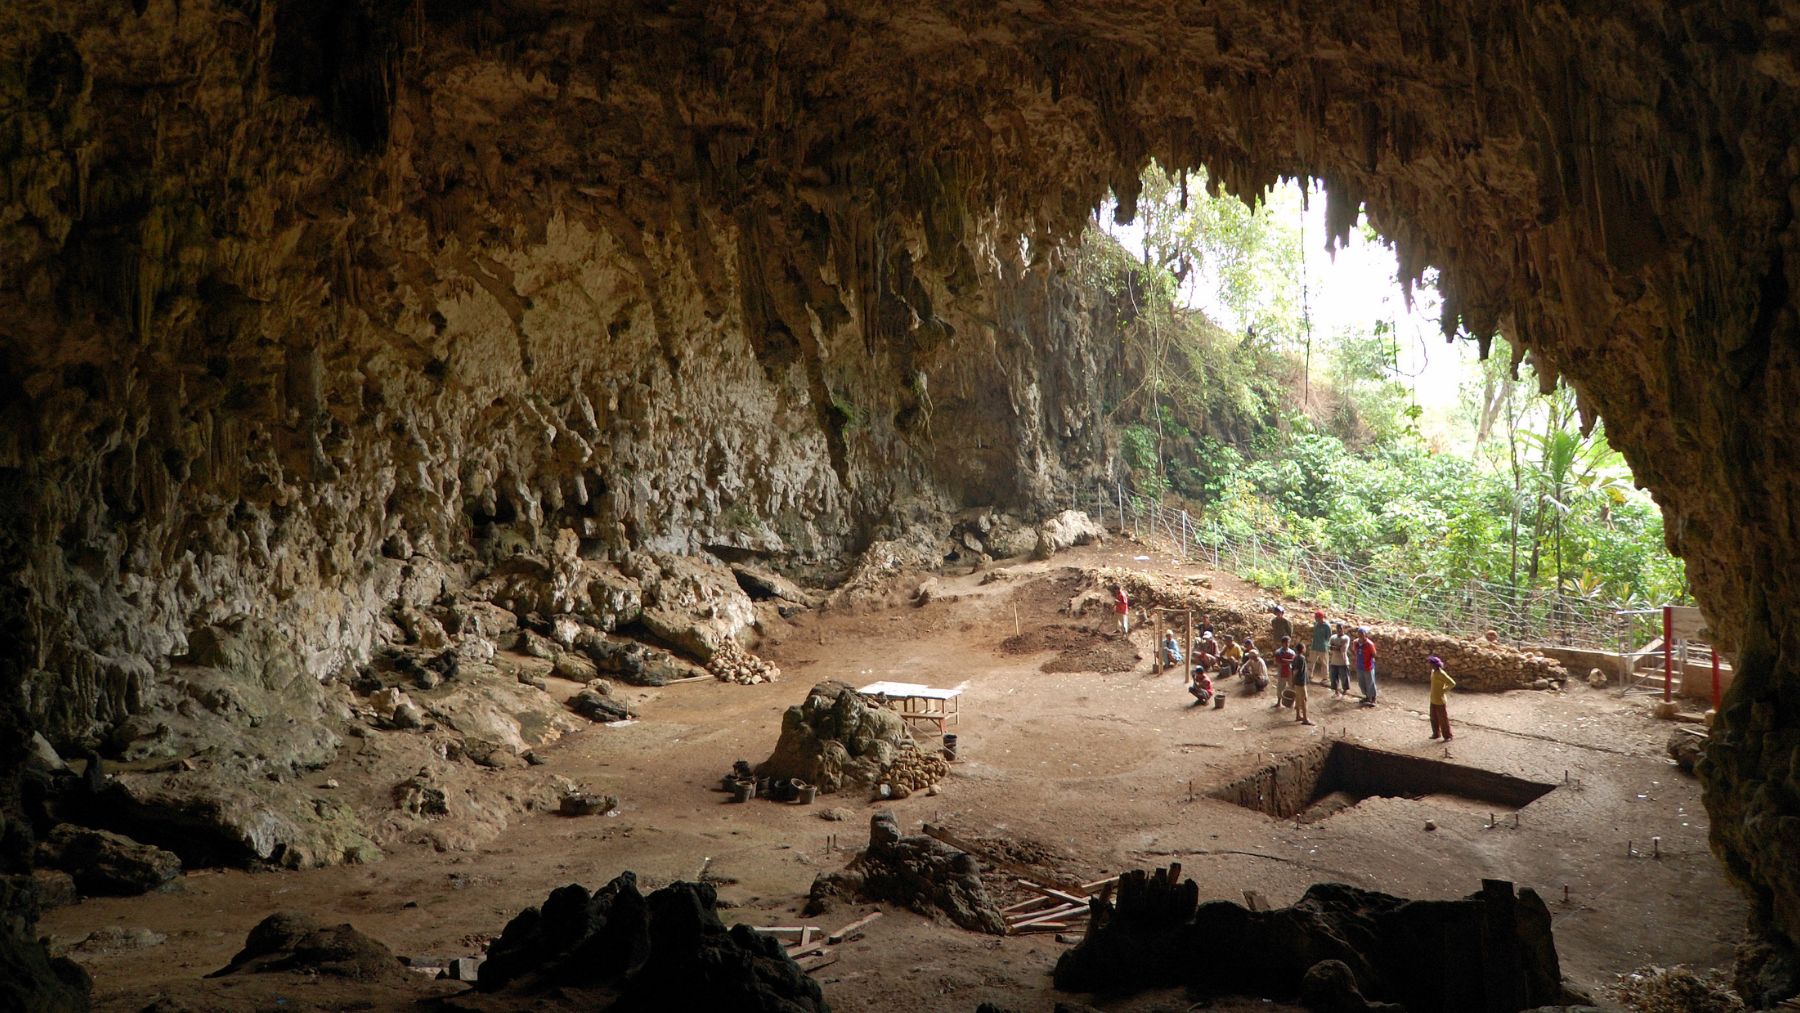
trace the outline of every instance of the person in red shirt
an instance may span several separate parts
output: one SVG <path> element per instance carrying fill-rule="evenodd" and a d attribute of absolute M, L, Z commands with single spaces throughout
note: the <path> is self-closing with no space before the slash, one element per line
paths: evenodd
<path fill-rule="evenodd" d="M 1291 636 L 1282 636 L 1280 640 L 1280 644 L 1274 656 L 1277 662 L 1277 694 L 1272 707 L 1282 707 L 1282 698 L 1290 689 L 1293 672 L 1293 667 L 1298 654 L 1291 648 Z"/>
<path fill-rule="evenodd" d="M 1375 707 L 1377 694 L 1376 667 L 1377 648 L 1366 627 L 1359 627 L 1351 646 L 1353 664 L 1363 696 L 1360 707 Z"/>
<path fill-rule="evenodd" d="M 1114 602 L 1114 608 L 1119 632 L 1129 635 L 1129 604 L 1126 592 L 1122 585 L 1114 583 L 1112 587 Z"/>

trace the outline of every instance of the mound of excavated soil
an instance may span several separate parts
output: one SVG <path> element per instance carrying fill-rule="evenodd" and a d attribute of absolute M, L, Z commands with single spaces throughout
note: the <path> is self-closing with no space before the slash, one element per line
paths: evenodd
<path fill-rule="evenodd" d="M 1129 640 L 1110 633 L 1074 625 L 1061 624 L 1045 626 L 1025 631 L 1005 639 L 998 645 L 1002 654 L 1017 656 L 1055 651 L 1058 656 L 1044 663 L 1040 670 L 1047 673 L 1072 672 L 1094 672 L 1105 673 L 1130 671 L 1143 659 Z"/>

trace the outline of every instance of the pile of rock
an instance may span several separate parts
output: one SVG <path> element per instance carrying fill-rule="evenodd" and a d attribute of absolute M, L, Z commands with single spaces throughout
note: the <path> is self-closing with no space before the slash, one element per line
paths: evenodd
<path fill-rule="evenodd" d="M 1404 680 L 1425 681 L 1429 676 L 1427 658 L 1433 655 L 1440 657 L 1460 690 L 1499 691 L 1523 688 L 1559 688 L 1568 675 L 1562 664 L 1537 652 L 1520 650 L 1479 639 L 1458 638 L 1402 627 L 1371 627 L 1380 651 L 1378 670 L 1385 679 L 1390 674 Z"/>
<path fill-rule="evenodd" d="M 817 787 L 820 793 L 865 789 L 880 783 L 905 748 L 914 745 L 911 736 L 897 712 L 869 704 L 849 684 L 826 680 L 814 686 L 803 703 L 788 708 L 784 714 L 780 736 L 772 755 L 754 770 L 758 778 L 799 780 Z"/>
<path fill-rule="evenodd" d="M 745 685 L 777 681 L 780 675 L 778 667 L 751 653 L 734 640 L 727 640 L 721 643 L 706 666 L 707 670 L 721 681 Z"/>
<path fill-rule="evenodd" d="M 986 890 L 979 863 L 973 856 L 926 834 L 903 836 L 893 812 L 884 810 L 872 816 L 869 848 L 852 860 L 844 870 L 819 876 L 812 885 L 806 915 L 822 914 L 834 900 L 853 898 L 899 904 L 927 916 L 943 915 L 962 928 L 999 935 L 1006 934 L 1006 919 Z"/>
<path fill-rule="evenodd" d="M 942 756 L 928 755 L 920 751 L 914 744 L 908 743 L 903 747 L 893 763 L 884 774 L 880 785 L 887 787 L 887 796 L 896 799 L 904 799 L 914 792 L 925 790 L 939 783 L 949 773 L 949 764 Z"/>
<path fill-rule="evenodd" d="M 1104 543 L 1105 530 L 1083 511 L 1066 510 L 1045 520 L 1037 529 L 1032 558 L 1038 560 L 1048 560 L 1054 553 L 1079 545 Z"/>
<path fill-rule="evenodd" d="M 740 1010 L 749 1013 L 805 1013 L 827 1010 L 818 984 L 799 969 L 778 940 L 741 924 L 727 930 L 717 916 L 715 888 L 707 884 L 677 883 L 643 897 L 631 872 L 625 872 L 593 894 L 575 883 L 553 891 L 541 908 L 529 908 L 509 922 L 480 967 L 476 989 L 514 994 L 580 990 L 593 1007 L 620 1012 L 640 1010 Z"/>
<path fill-rule="evenodd" d="M 82 895 L 137 895 L 161 888 L 179 875 L 183 866 L 179 857 L 168 851 L 111 832 L 60 823 L 38 845 L 36 859 L 38 863 L 64 872 L 72 877 L 74 886 Z"/>

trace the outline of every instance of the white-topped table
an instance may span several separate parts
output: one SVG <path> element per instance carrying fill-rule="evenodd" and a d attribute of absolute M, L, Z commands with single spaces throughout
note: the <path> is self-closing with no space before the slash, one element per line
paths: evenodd
<path fill-rule="evenodd" d="M 859 695 L 877 700 L 895 709 L 903 719 L 928 721 L 936 724 L 941 735 L 944 731 L 947 723 L 956 723 L 959 713 L 959 699 L 963 688 L 937 688 L 920 684 L 886 681 L 879 681 L 860 688 Z"/>

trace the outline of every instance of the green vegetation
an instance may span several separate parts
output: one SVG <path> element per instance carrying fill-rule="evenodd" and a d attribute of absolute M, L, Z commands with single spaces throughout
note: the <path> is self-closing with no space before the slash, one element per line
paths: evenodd
<path fill-rule="evenodd" d="M 1517 598 L 1545 590 L 1605 604 L 1641 606 L 1688 599 L 1683 565 L 1665 550 L 1661 511 L 1632 485 L 1630 472 L 1597 423 L 1584 433 L 1573 392 L 1560 385 L 1543 397 L 1529 364 L 1511 376 L 1511 349 L 1497 339 L 1490 359 L 1468 367 L 1458 407 L 1430 439 L 1421 432 L 1422 410 L 1399 375 L 1391 323 L 1313 340 L 1296 277 L 1301 266 L 1298 227 L 1284 227 L 1266 202 L 1253 209 L 1232 197 L 1208 197 L 1192 176 L 1184 187 L 1152 167 L 1140 201 L 1141 253 L 1092 228 L 1073 264 L 1086 282 L 1108 294 L 1125 347 L 1118 402 L 1110 407 L 1120 435 L 1119 459 L 1136 499 L 1189 510 L 1202 545 L 1256 544 L 1260 554 L 1240 574 L 1276 591 L 1314 593 L 1294 566 L 1279 562 L 1281 550 L 1304 548 L 1422 595 L 1485 584 Z M 1189 305 L 1184 288 L 1199 271 L 1219 287 L 1219 301 L 1244 324 L 1243 334 L 1228 333 Z"/>

